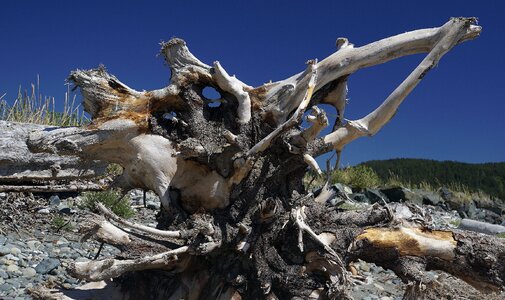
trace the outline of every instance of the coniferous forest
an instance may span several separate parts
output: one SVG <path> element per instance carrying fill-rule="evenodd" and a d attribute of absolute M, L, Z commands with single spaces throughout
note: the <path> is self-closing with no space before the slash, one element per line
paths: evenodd
<path fill-rule="evenodd" d="M 401 159 L 377 160 L 368 161 L 360 164 L 372 168 L 384 182 L 391 176 L 397 176 L 401 181 L 416 184 L 426 182 L 434 186 L 455 185 L 462 185 L 473 191 L 480 190 L 492 196 L 505 200 L 505 163 L 490 163 L 474 164 L 451 161 L 441 161 L 422 159 L 415 159 L 399 158 Z"/>

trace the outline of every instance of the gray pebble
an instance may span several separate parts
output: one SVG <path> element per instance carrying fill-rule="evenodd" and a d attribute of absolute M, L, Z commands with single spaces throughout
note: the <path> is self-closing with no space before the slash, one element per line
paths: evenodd
<path fill-rule="evenodd" d="M 64 245 L 69 244 L 69 242 L 66 238 L 62 237 L 60 237 L 56 243 L 56 245 Z"/>
<path fill-rule="evenodd" d="M 18 262 L 18 265 L 22 267 L 28 267 L 28 265 L 26 261 L 26 260 L 21 258 Z"/>
<path fill-rule="evenodd" d="M 30 268 L 26 268 L 22 270 L 23 276 L 26 277 L 32 277 L 36 275 L 37 273 L 35 269 L 28 267 Z"/>
<path fill-rule="evenodd" d="M 8 254 L 12 253 L 11 252 L 11 248 L 7 246 L 0 246 L 0 255 L 3 255 L 1 256 Z"/>
<path fill-rule="evenodd" d="M 369 264 L 368 264 L 364 262 L 363 261 L 360 265 L 360 269 L 365 272 L 370 272 L 370 268 Z"/>
<path fill-rule="evenodd" d="M 43 208 L 39 210 L 36 212 L 39 214 L 49 214 L 50 212 L 50 210 L 46 208 Z"/>
<path fill-rule="evenodd" d="M 19 271 L 19 267 L 17 265 L 11 264 L 13 265 L 9 265 L 6 269 L 6 271 L 12 274 L 13 273 L 15 273 Z"/>
<path fill-rule="evenodd" d="M 52 195 L 49 199 L 50 205 L 52 206 L 56 206 L 60 205 L 61 201 L 58 195 Z"/>
<path fill-rule="evenodd" d="M 10 254 L 5 255 L 4 257 L 7 259 L 14 261 L 19 261 L 19 258 L 9 253 Z"/>
<path fill-rule="evenodd" d="M 0 285 L 0 291 L 3 292 L 7 292 L 15 288 L 11 285 L 7 283 L 3 283 L 5 284 Z"/>
<path fill-rule="evenodd" d="M 35 267 L 36 272 L 40 274 L 46 274 L 48 273 L 59 266 L 60 265 L 60 261 L 57 259 L 51 258 L 47 258 L 43 260 Z"/>
<path fill-rule="evenodd" d="M 13 287 L 15 289 L 19 289 L 21 286 L 20 280 L 21 281 L 19 278 L 11 278 L 7 280 L 6 279 L 6 283 L 7 283 Z"/>
<path fill-rule="evenodd" d="M 66 278 L 65 281 L 67 283 L 75 285 L 78 284 L 79 281 L 77 279 L 69 277 L 70 278 Z"/>
<path fill-rule="evenodd" d="M 32 241 L 28 241 L 27 244 L 28 248 L 32 250 L 38 250 L 42 247 L 42 243 L 40 241 L 36 240 L 30 240 Z"/>

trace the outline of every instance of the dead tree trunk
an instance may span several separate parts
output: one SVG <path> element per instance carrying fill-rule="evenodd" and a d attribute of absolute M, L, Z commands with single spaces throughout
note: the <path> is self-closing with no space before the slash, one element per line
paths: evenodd
<path fill-rule="evenodd" d="M 118 184 L 125 188 L 140 188 L 154 190 L 163 202 L 157 230 L 122 220 L 101 206 L 105 218 L 92 221 L 88 236 L 112 244 L 123 250 L 121 257 L 95 261 L 75 263 L 71 270 L 76 277 L 94 281 L 112 278 L 121 283 L 124 295 L 132 299 L 308 299 L 346 299 L 348 288 L 359 279 L 347 271 L 348 264 L 359 258 L 390 268 L 410 285 L 405 297 L 437 296 L 425 287 L 437 287 L 438 295 L 455 292 L 452 286 L 424 278 L 422 270 L 439 269 L 459 277 L 482 291 L 488 292 L 502 289 L 505 278 L 505 245 L 501 239 L 465 232 L 440 231 L 397 218 L 388 208 L 376 205 L 364 212 L 343 212 L 325 205 L 326 199 L 316 198 L 305 190 L 303 177 L 309 167 L 320 170 L 314 157 L 330 151 L 341 151 L 345 145 L 359 137 L 373 135 L 392 118 L 401 102 L 452 47 L 478 36 L 481 30 L 473 18 L 453 18 L 441 27 L 404 33 L 357 48 L 343 38 L 337 40 L 337 51 L 321 61 L 311 60 L 304 71 L 285 80 L 252 87 L 229 75 L 217 61 L 211 67 L 197 59 L 188 49 L 184 41 L 176 38 L 162 44 L 161 53 L 171 69 L 170 85 L 162 89 L 141 92 L 131 89 L 103 68 L 73 71 L 70 78 L 83 93 L 85 110 L 92 116 L 92 124 L 84 128 L 68 128 L 35 132 L 28 138 L 31 151 L 50 152 L 122 164 L 124 172 Z M 344 117 L 348 76 L 360 69 L 416 53 L 428 53 L 426 57 L 377 109 L 360 119 L 347 121 Z M 337 107 L 339 115 L 332 133 L 319 138 L 319 133 L 328 123 L 325 112 L 315 106 L 321 102 Z M 202 95 L 204 87 L 216 88 L 222 98 L 216 103 Z M 306 111 L 312 127 L 305 129 L 298 127 Z M 131 228 L 128 233 L 117 230 L 116 226 Z"/>
<path fill-rule="evenodd" d="M 77 156 L 61 156 L 53 152 L 39 153 L 32 153 L 27 144 L 28 136 L 33 132 L 40 131 L 47 132 L 55 129 L 55 127 L 32 124 L 18 123 L 14 122 L 0 121 L 0 192 L 6 191 L 21 192 L 61 192 L 91 190 L 103 189 L 98 185 L 81 182 L 84 180 L 96 178 L 105 174 L 107 163 L 91 159 L 84 160 Z M 77 180 L 80 182 L 72 182 Z"/>

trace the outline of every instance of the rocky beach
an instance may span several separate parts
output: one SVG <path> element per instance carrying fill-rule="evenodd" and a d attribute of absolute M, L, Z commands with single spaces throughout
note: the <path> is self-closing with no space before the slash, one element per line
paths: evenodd
<path fill-rule="evenodd" d="M 64 290 L 71 290 L 87 283 L 76 279 L 66 272 L 66 268 L 70 263 L 114 256 L 120 252 L 113 247 L 90 240 L 81 242 L 82 235 L 79 231 L 80 224 L 84 224 L 91 212 L 82 206 L 83 197 L 77 194 L 42 194 L 0 193 L 0 216 L 1 220 L 0 245 L 0 299 L 31 299 L 30 291 L 39 286 Z M 459 194 L 441 188 L 437 193 L 403 188 L 368 189 L 356 192 L 344 185 L 336 184 L 329 188 L 336 196 L 327 204 L 343 210 L 357 210 L 366 209 L 373 205 L 387 205 L 398 215 L 408 219 L 419 215 L 432 229 L 458 228 L 463 218 L 470 218 L 498 226 L 503 222 L 500 203 L 482 199 L 463 200 Z M 353 299 L 401 299 L 406 286 L 393 272 L 363 261 L 358 261 L 350 265 L 350 270 L 358 279 L 352 287 Z M 146 202 L 144 207 L 142 190 L 134 190 L 129 193 L 131 204 L 135 211 L 132 221 L 155 227 L 157 222 L 155 218 L 160 206 L 158 197 L 149 191 L 146 195 Z M 434 278 L 444 276 L 445 280 L 457 280 L 439 271 L 431 271 L 427 273 Z M 480 294 L 469 286 L 468 294 L 470 299 L 478 299 Z"/>

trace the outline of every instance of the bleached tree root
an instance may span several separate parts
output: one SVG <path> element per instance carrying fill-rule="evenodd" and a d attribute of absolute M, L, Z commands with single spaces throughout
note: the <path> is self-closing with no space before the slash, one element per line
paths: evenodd
<path fill-rule="evenodd" d="M 69 300 L 92 299 L 103 299 L 118 300 L 123 299 L 127 296 L 121 291 L 120 286 L 110 281 L 108 282 L 100 281 L 102 282 L 91 282 L 78 287 L 73 290 L 63 290 L 55 288 L 50 288 L 43 286 L 32 288 L 28 288 L 27 291 L 33 298 L 47 300 Z"/>
<path fill-rule="evenodd" d="M 106 217 L 111 219 L 126 227 L 134 229 L 140 232 L 146 233 L 152 236 L 164 238 L 180 238 L 187 235 L 178 231 L 168 231 L 160 230 L 140 224 L 134 223 L 126 220 L 114 214 L 101 203 L 98 203 L 97 206 L 98 210 Z"/>
<path fill-rule="evenodd" d="M 188 252 L 189 248 L 186 246 L 154 255 L 131 260 L 126 260 L 106 259 L 98 261 L 76 262 L 71 265 L 69 269 L 74 276 L 80 279 L 84 279 L 92 281 L 99 281 L 117 277 L 127 272 L 152 269 L 174 268 L 176 263 L 179 262 L 178 255 L 184 254 Z"/>

